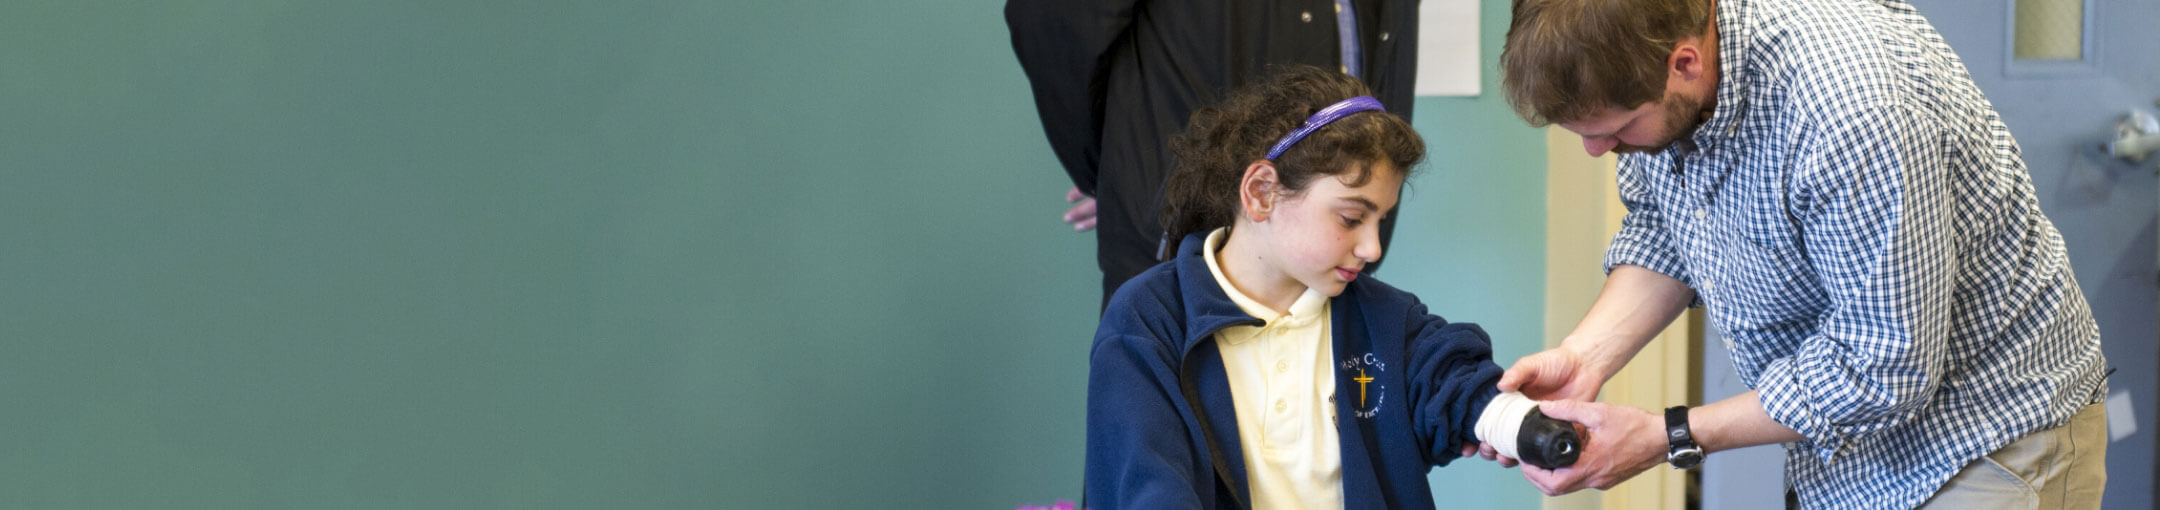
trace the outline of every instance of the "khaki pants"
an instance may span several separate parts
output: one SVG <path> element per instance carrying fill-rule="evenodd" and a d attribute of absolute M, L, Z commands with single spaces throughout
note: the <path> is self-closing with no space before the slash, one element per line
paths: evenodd
<path fill-rule="evenodd" d="M 2077 413 L 2067 425 L 2033 433 L 1968 464 L 1919 508 L 1927 509 L 2099 509 L 2106 478 L 2105 457 L 2108 438 L 2104 403 L 2093 403 Z"/>

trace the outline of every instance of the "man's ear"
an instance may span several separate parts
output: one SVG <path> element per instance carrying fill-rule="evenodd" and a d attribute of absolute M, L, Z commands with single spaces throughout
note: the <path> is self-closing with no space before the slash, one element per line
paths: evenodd
<path fill-rule="evenodd" d="M 1706 39 L 1700 37 L 1691 37 L 1676 44 L 1673 52 L 1669 55 L 1667 65 L 1669 80 L 1677 84 L 1691 83 L 1704 77 L 1708 70 L 1702 46 Z"/>
<path fill-rule="evenodd" d="M 1278 175 L 1273 163 L 1267 160 L 1257 160 L 1250 164 L 1244 171 L 1239 187 L 1241 214 L 1255 223 L 1266 221 L 1278 199 L 1281 188 Z"/>

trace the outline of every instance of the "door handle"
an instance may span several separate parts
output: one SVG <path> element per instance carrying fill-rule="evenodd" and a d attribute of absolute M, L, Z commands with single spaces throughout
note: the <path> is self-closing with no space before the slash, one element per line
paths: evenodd
<path fill-rule="evenodd" d="M 2132 109 L 2117 125 L 2115 137 L 2101 145 L 2101 150 L 2111 156 L 2134 163 L 2143 162 L 2147 156 L 2160 149 L 2160 120 L 2141 110 Z"/>

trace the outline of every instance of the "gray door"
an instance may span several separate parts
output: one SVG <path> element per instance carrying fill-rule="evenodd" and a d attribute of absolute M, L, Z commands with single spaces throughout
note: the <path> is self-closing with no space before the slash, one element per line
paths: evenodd
<path fill-rule="evenodd" d="M 2111 415 L 2132 410 L 2137 431 L 2110 444 L 2105 509 L 2154 509 L 2156 401 L 2155 367 L 2160 367 L 2160 333 L 2155 330 L 2160 311 L 2156 226 L 2156 155 L 2137 164 L 2106 155 L 2099 145 L 2116 137 L 2116 125 L 2133 108 L 2152 113 L 2160 96 L 2160 2 L 2149 0 L 1913 0 L 1962 59 L 1983 92 L 2001 114 L 2022 149 L 2042 205 L 2065 239 L 2076 275 L 2095 313 L 2111 366 L 2122 368 L 2109 378 L 2112 394 L 2127 395 L 2130 409 L 2110 408 Z M 1711 456 L 1703 474 L 1703 508 L 1759 508 L 1765 491 L 1781 491 L 1781 451 L 1772 445 Z M 1725 350 L 1713 332 L 1705 346 L 1704 397 L 1712 400 L 1746 390 L 1734 380 Z"/>
<path fill-rule="evenodd" d="M 2160 333 L 2155 332 L 2160 303 L 2156 297 L 2156 185 L 2153 159 L 2135 164 L 2108 156 L 2098 146 L 2115 136 L 2115 125 L 2132 109 L 2151 113 L 2160 97 L 2160 2 L 2148 0 L 1962 0 L 1922 0 L 1915 2 L 1959 54 L 1981 89 L 2002 115 L 2022 149 L 2043 208 L 2062 233 L 2075 271 L 2095 314 L 2111 366 L 2121 368 L 2110 377 L 2111 395 L 2127 395 L 2137 432 L 2110 443 L 2105 508 L 2154 509 L 2155 402 L 2160 402 L 2154 367 L 2160 366 Z M 2050 34 L 2065 36 L 2049 43 Z"/>

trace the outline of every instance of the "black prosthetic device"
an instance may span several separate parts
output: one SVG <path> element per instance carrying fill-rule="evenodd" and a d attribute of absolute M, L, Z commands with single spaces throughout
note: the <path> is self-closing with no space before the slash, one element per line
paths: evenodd
<path fill-rule="evenodd" d="M 1580 440 L 1573 423 L 1548 417 L 1534 407 L 1524 418 L 1516 436 L 1518 460 L 1531 465 L 1550 470 L 1572 465 L 1580 456 Z"/>
<path fill-rule="evenodd" d="M 1496 449 L 1500 454 L 1534 466 L 1550 470 L 1572 465 L 1580 457 L 1581 441 L 1573 423 L 1548 417 L 1538 409 L 1538 402 L 1517 393 L 1502 393 L 1489 402 L 1474 428 L 1477 438 Z"/>

